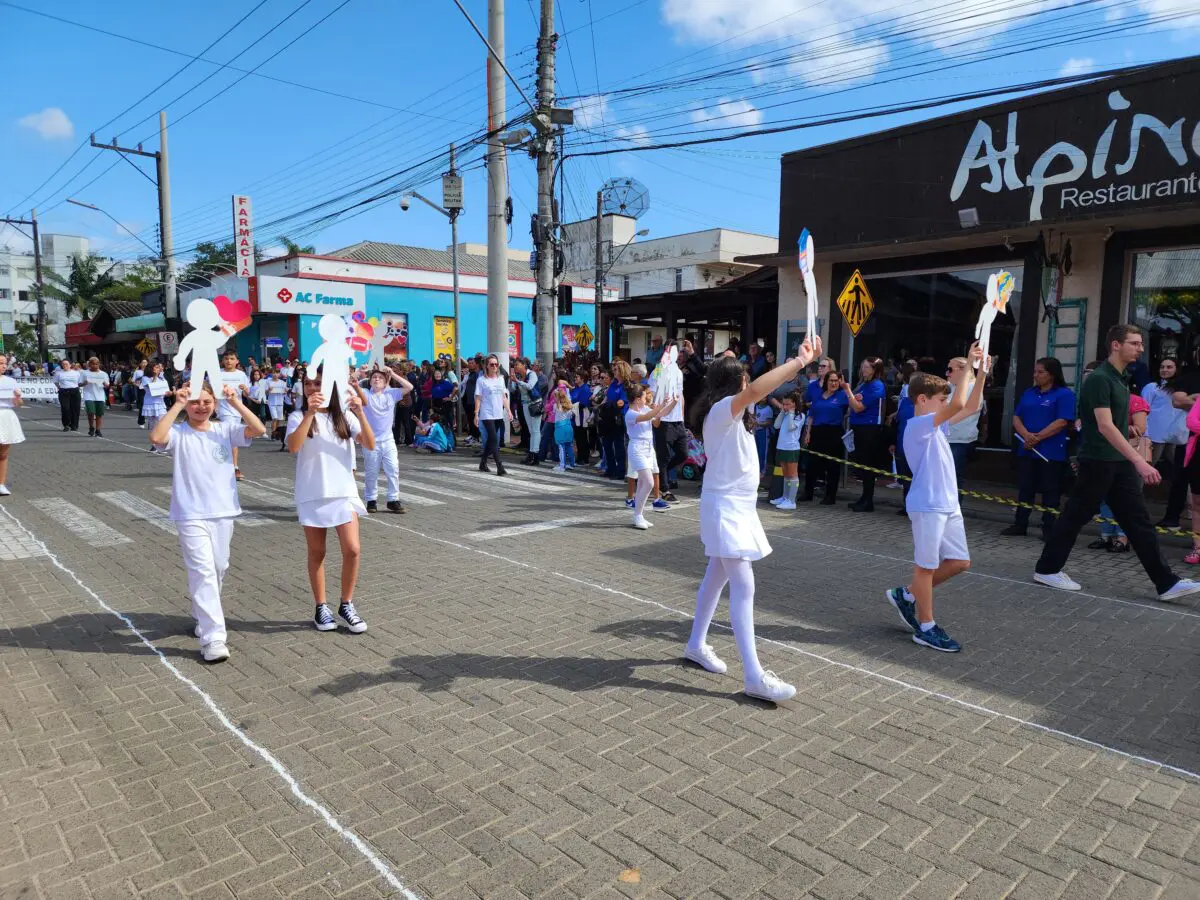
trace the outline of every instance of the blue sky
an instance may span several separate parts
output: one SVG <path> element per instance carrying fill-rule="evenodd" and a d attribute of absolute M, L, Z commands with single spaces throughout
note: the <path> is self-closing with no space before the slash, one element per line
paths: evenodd
<path fill-rule="evenodd" d="M 8 216 L 38 205 L 45 230 L 88 236 L 99 252 L 130 258 L 146 251 L 102 214 L 63 203 L 68 195 L 97 205 L 156 246 L 154 186 L 117 155 L 83 147 L 51 181 L 38 188 L 96 129 L 98 140 L 157 147 L 157 110 L 167 105 L 176 250 L 231 236 L 230 195 L 244 190 L 254 197 L 260 242 L 284 232 L 325 252 L 366 238 L 443 248 L 449 242 L 445 220 L 418 204 L 403 214 L 394 198 L 320 220 L 385 188 L 415 186 L 436 200 L 441 148 L 476 135 L 485 126 L 484 48 L 450 0 L 263 0 L 211 0 L 198 6 L 135 0 L 100 5 L 74 0 L 24 0 L 19 5 L 190 55 L 198 54 L 248 12 L 244 22 L 166 85 L 141 99 L 187 63 L 188 58 L 0 5 L 0 32 L 6 35 L 5 89 L 0 95 L 0 207 Z M 693 137 L 876 106 L 1187 55 L 1200 32 L 1200 0 L 839 0 L 556 0 L 560 94 L 576 97 L 578 126 L 567 141 L 575 149 L 637 146 L 674 137 Z M 610 176 L 632 176 L 648 186 L 652 205 L 641 224 L 657 237 L 720 225 L 774 235 L 778 222 L 778 154 L 933 115 L 925 111 L 689 149 L 630 153 L 566 161 L 566 220 L 592 215 L 596 188 Z M 536 0 L 507 0 L 509 68 L 532 97 Z M 469 148 L 459 157 L 468 174 L 460 240 L 485 241 L 485 187 L 480 148 Z M 533 161 L 519 151 L 510 156 L 514 246 L 526 247 L 536 179 Z M 486 0 L 465 0 L 474 19 L 486 29 Z M 518 114 L 523 103 L 510 85 L 509 110 Z M 20 236 L 4 228 L 0 242 L 21 246 Z M 221 63 L 258 72 L 247 77 Z M 273 229 L 263 223 L 291 216 Z"/>

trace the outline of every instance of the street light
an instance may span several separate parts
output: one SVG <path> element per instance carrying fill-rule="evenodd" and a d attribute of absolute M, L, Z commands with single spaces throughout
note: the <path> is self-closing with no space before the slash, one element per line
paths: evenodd
<path fill-rule="evenodd" d="M 120 228 L 129 234 L 150 251 L 153 255 L 154 259 L 158 259 L 158 251 L 151 247 L 135 233 L 110 214 L 96 205 L 88 203 L 71 198 L 67 198 L 67 202 L 74 205 L 100 212 L 111 220 Z"/>

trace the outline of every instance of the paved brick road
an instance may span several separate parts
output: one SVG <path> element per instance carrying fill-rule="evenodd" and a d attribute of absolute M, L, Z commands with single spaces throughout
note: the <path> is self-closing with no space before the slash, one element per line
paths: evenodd
<path fill-rule="evenodd" d="M 762 513 L 777 552 L 756 567 L 761 652 L 767 664 L 801 688 L 796 700 L 775 710 L 742 696 L 732 637 L 713 629 L 732 676 L 715 677 L 679 661 L 702 560 L 693 490 L 648 533 L 634 532 L 610 487 L 523 471 L 510 480 L 476 478 L 468 461 L 402 457 L 411 512 L 363 524 L 364 562 L 358 602 L 372 629 L 362 637 L 312 631 L 301 535 L 290 510 L 291 460 L 264 443 L 243 454 L 250 523 L 239 524 L 226 592 L 233 659 L 214 669 L 197 662 L 175 538 L 164 521 L 169 463 L 134 450 L 146 440 L 126 416 L 110 416 L 104 441 L 59 434 L 52 409 L 23 412 L 29 441 L 14 452 L 13 495 L 0 505 L 0 748 L 0 897 L 381 897 L 485 897 L 1083 897 L 1200 897 L 1200 604 L 1158 605 L 1135 560 L 1078 550 L 1069 568 L 1090 593 L 1055 594 L 1026 582 L 1038 544 L 995 537 L 995 523 L 969 522 L 976 570 L 942 592 L 938 618 L 967 648 L 955 657 L 913 646 L 882 598 L 908 571 L 907 528 L 892 514 L 857 517 L 837 508 Z M 558 527 L 524 534 L 512 528 L 552 519 Z M 126 614 L 148 644 L 101 604 Z"/>

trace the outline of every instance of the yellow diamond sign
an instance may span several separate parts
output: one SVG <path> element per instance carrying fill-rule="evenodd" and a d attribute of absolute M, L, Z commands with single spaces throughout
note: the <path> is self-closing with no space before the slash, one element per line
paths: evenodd
<path fill-rule="evenodd" d="M 582 323 L 576 331 L 575 338 L 577 344 L 580 349 L 585 351 L 589 348 L 593 341 L 594 337 L 590 329 L 586 323 Z"/>
<path fill-rule="evenodd" d="M 857 337 L 868 320 L 874 309 L 874 303 L 860 271 L 856 269 L 838 297 L 837 304 L 853 336 Z"/>

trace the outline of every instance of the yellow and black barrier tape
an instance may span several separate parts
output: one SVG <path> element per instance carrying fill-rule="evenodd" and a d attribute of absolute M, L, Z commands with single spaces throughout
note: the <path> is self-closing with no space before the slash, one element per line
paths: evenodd
<path fill-rule="evenodd" d="M 1000 504 L 1014 508 L 1021 508 L 1036 512 L 1050 513 L 1056 516 L 1061 515 L 1063 510 L 1036 504 L 1021 502 L 1010 498 L 966 489 L 959 487 L 959 495 Z M 894 478 L 900 481 L 912 481 L 911 477 L 847 460 L 843 457 L 836 457 L 806 448 L 801 448 L 802 453 L 848 465 L 852 469 L 873 473 L 881 476 Z M 1156 532 L 1172 536 L 1192 538 L 1194 533 L 1190 529 L 1155 526 Z M 1092 521 L 1120 526 L 1116 520 L 1096 515 Z M 774 474 L 781 475 L 781 469 L 776 465 Z"/>

